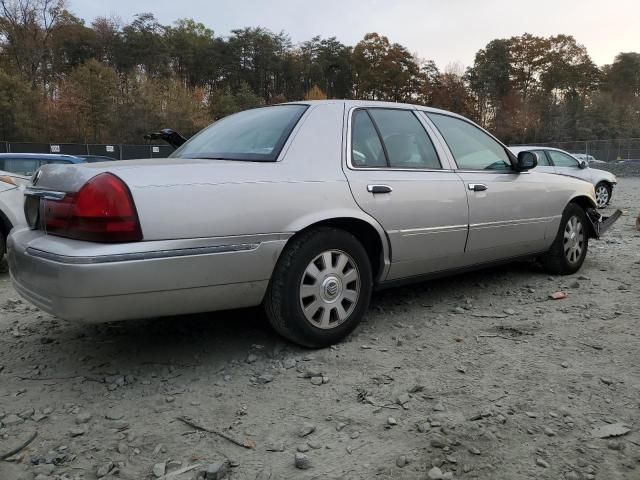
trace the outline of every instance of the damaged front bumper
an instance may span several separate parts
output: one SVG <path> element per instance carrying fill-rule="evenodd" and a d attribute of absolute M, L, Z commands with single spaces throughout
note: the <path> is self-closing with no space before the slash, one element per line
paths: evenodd
<path fill-rule="evenodd" d="M 587 217 L 590 223 L 592 232 L 592 237 L 598 239 L 621 217 L 622 213 L 620 209 L 616 210 L 611 216 L 607 217 L 600 214 L 596 209 L 591 208 L 587 210 Z"/>

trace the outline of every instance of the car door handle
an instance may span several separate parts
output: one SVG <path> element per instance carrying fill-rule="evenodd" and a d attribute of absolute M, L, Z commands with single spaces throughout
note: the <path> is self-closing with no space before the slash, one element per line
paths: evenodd
<path fill-rule="evenodd" d="M 367 191 L 371 193 L 376 194 L 391 193 L 393 188 L 387 185 L 377 185 L 369 184 L 371 185 L 367 185 Z"/>
<path fill-rule="evenodd" d="M 468 189 L 472 191 L 478 192 L 487 190 L 487 186 L 483 184 L 479 184 L 471 183 L 469 184 L 468 185 Z"/>

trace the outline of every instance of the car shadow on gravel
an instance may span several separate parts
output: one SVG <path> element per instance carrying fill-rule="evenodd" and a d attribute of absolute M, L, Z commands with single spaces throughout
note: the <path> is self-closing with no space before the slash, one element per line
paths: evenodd
<path fill-rule="evenodd" d="M 65 350 L 72 349 L 91 360 L 88 364 L 132 365 L 164 361 L 178 365 L 207 363 L 214 366 L 232 360 L 243 360 L 252 349 L 262 350 L 275 357 L 287 352 L 297 354 L 308 351 L 284 340 L 271 329 L 265 315 L 260 308 L 246 309 L 101 324 L 87 324 L 62 321 L 45 315 L 43 319 L 29 322 L 32 335 L 24 335 L 23 342 L 42 343 L 45 349 L 50 344 L 64 344 Z M 399 305 L 420 304 L 442 311 L 448 311 L 468 295 L 481 296 L 489 289 L 498 290 L 524 284 L 541 275 L 539 269 L 530 262 L 520 262 L 464 274 L 375 292 L 370 310 L 377 315 L 368 315 L 364 323 L 368 328 L 383 329 L 386 318 L 385 312 L 396 310 Z M 360 328 L 347 341 L 354 340 Z M 73 362 L 69 362 L 68 367 L 72 368 Z"/>

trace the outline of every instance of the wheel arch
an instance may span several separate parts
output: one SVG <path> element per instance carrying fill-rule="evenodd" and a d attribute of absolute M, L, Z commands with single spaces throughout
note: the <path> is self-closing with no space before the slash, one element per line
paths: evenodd
<path fill-rule="evenodd" d="M 586 195 L 577 195 L 572 197 L 569 203 L 574 203 L 578 205 L 583 208 L 585 212 L 590 208 L 597 208 L 595 201 L 590 197 Z"/>
<path fill-rule="evenodd" d="M 572 198 L 569 203 L 573 203 L 579 206 L 583 209 L 588 220 L 590 219 L 589 214 L 590 210 L 597 210 L 597 205 L 594 200 L 590 197 L 586 195 L 577 195 Z M 592 238 L 597 238 L 597 233 L 594 228 L 591 221 L 586 221 L 587 223 L 590 235 L 588 235 Z"/>
<path fill-rule="evenodd" d="M 345 211 L 339 214 L 318 218 L 306 219 L 300 222 L 297 227 L 290 230 L 296 232 L 293 236 L 289 238 L 285 247 L 294 239 L 312 229 L 322 227 L 332 227 L 347 231 L 356 237 L 361 243 L 365 249 L 371 262 L 374 283 L 377 283 L 386 277 L 390 264 L 391 252 L 388 238 L 385 231 L 375 220 L 364 215 L 347 214 Z"/>

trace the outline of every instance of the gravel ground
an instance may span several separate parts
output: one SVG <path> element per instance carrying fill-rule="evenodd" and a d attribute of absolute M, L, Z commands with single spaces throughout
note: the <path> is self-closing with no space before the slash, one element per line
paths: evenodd
<path fill-rule="evenodd" d="M 255 310 L 93 326 L 73 324 L 50 317 L 18 299 L 5 270 L 0 276 L 0 458 L 38 433 L 29 445 L 0 464 L 0 479 L 48 479 L 143 478 L 193 479 L 203 467 L 172 475 L 194 465 L 210 465 L 200 478 L 262 479 L 430 479 L 447 478 L 510 479 L 640 479 L 640 254 L 640 233 L 633 228 L 640 209 L 640 178 L 621 178 L 613 202 L 626 212 L 604 241 L 593 242 L 583 270 L 573 277 L 550 277 L 528 262 L 377 293 L 365 322 L 344 343 L 319 351 L 302 350 L 276 337 Z M 564 300 L 551 300 L 548 295 L 561 290 L 569 294 Z M 177 418 L 189 417 L 191 425 Z"/>

